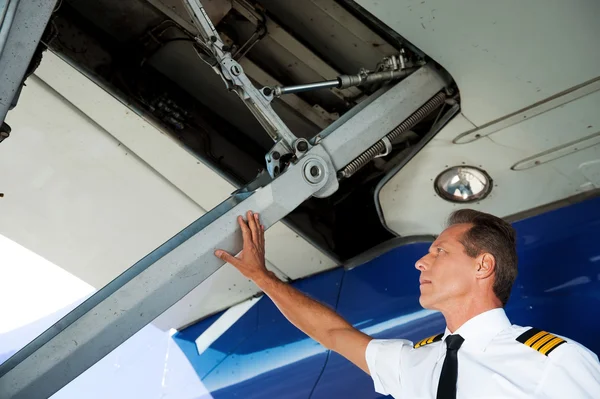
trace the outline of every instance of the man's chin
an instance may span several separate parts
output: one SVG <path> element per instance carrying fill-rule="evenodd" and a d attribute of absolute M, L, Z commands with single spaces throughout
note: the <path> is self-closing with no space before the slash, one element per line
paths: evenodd
<path fill-rule="evenodd" d="M 419 298 L 419 302 L 422 308 L 429 310 L 437 310 L 436 306 L 435 308 L 435 303 L 430 298 L 424 297 L 422 294 Z"/>

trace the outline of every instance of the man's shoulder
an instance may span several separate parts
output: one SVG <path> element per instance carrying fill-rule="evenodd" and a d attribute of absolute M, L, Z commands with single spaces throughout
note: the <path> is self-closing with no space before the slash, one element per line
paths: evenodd
<path fill-rule="evenodd" d="M 407 347 L 412 348 L 413 344 L 411 340 L 396 338 L 374 338 L 369 341 L 368 347 L 386 348 L 399 347 L 397 348 L 403 347 Z"/>
<path fill-rule="evenodd" d="M 420 353 L 425 354 L 428 350 L 438 346 L 442 341 L 444 333 L 441 333 L 434 335 L 416 339 L 418 340 L 401 339 L 397 338 L 393 339 L 373 339 L 370 341 L 368 351 L 391 352 L 395 350 L 402 350 L 403 353 L 411 352 L 414 350 L 418 349 Z"/>
<path fill-rule="evenodd" d="M 522 347 L 524 351 L 537 354 L 543 356 L 539 359 L 557 360 L 565 356 L 583 356 L 597 359 L 596 355 L 582 344 L 568 337 L 535 327 L 512 325 L 510 329 L 503 334 L 505 340 L 509 340 Z"/>

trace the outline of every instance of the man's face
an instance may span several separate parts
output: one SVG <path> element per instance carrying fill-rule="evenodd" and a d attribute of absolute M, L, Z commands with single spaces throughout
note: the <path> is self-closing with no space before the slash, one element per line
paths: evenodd
<path fill-rule="evenodd" d="M 459 303 L 473 292 L 476 282 L 477 260 L 470 257 L 465 253 L 464 247 L 459 240 L 465 232 L 469 230 L 471 224 L 456 224 L 443 231 L 430 247 L 429 252 L 415 263 L 415 267 L 421 272 L 420 279 L 420 304 L 426 309 L 441 310 L 454 303 Z"/>

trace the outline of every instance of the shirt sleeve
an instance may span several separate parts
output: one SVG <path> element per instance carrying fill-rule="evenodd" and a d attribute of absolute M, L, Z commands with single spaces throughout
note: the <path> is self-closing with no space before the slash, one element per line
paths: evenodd
<path fill-rule="evenodd" d="M 591 399 L 600 398 L 600 364 L 597 355 L 581 345 L 570 342 L 559 347 L 551 354 L 545 374 L 538 389 L 541 398 L 589 398 Z"/>
<path fill-rule="evenodd" d="M 400 339 L 390 340 L 383 340 L 373 339 L 368 345 L 366 351 L 366 360 L 370 374 L 374 383 L 375 391 L 381 394 L 394 396 L 399 399 L 402 386 L 402 377 L 400 374 L 403 354 L 412 347 L 412 342 Z"/>

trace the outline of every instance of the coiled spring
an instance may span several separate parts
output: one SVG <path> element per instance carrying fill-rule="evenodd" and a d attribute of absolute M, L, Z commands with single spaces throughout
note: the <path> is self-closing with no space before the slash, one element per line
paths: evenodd
<path fill-rule="evenodd" d="M 410 129 L 422 120 L 445 101 L 446 97 L 446 92 L 440 92 L 421 107 L 399 125 L 386 135 L 386 136 L 391 142 L 402 133 Z M 373 145 L 346 166 L 338 173 L 341 178 L 347 178 L 351 176 L 373 159 L 378 155 L 383 153 L 386 149 L 385 143 L 381 140 Z"/>

